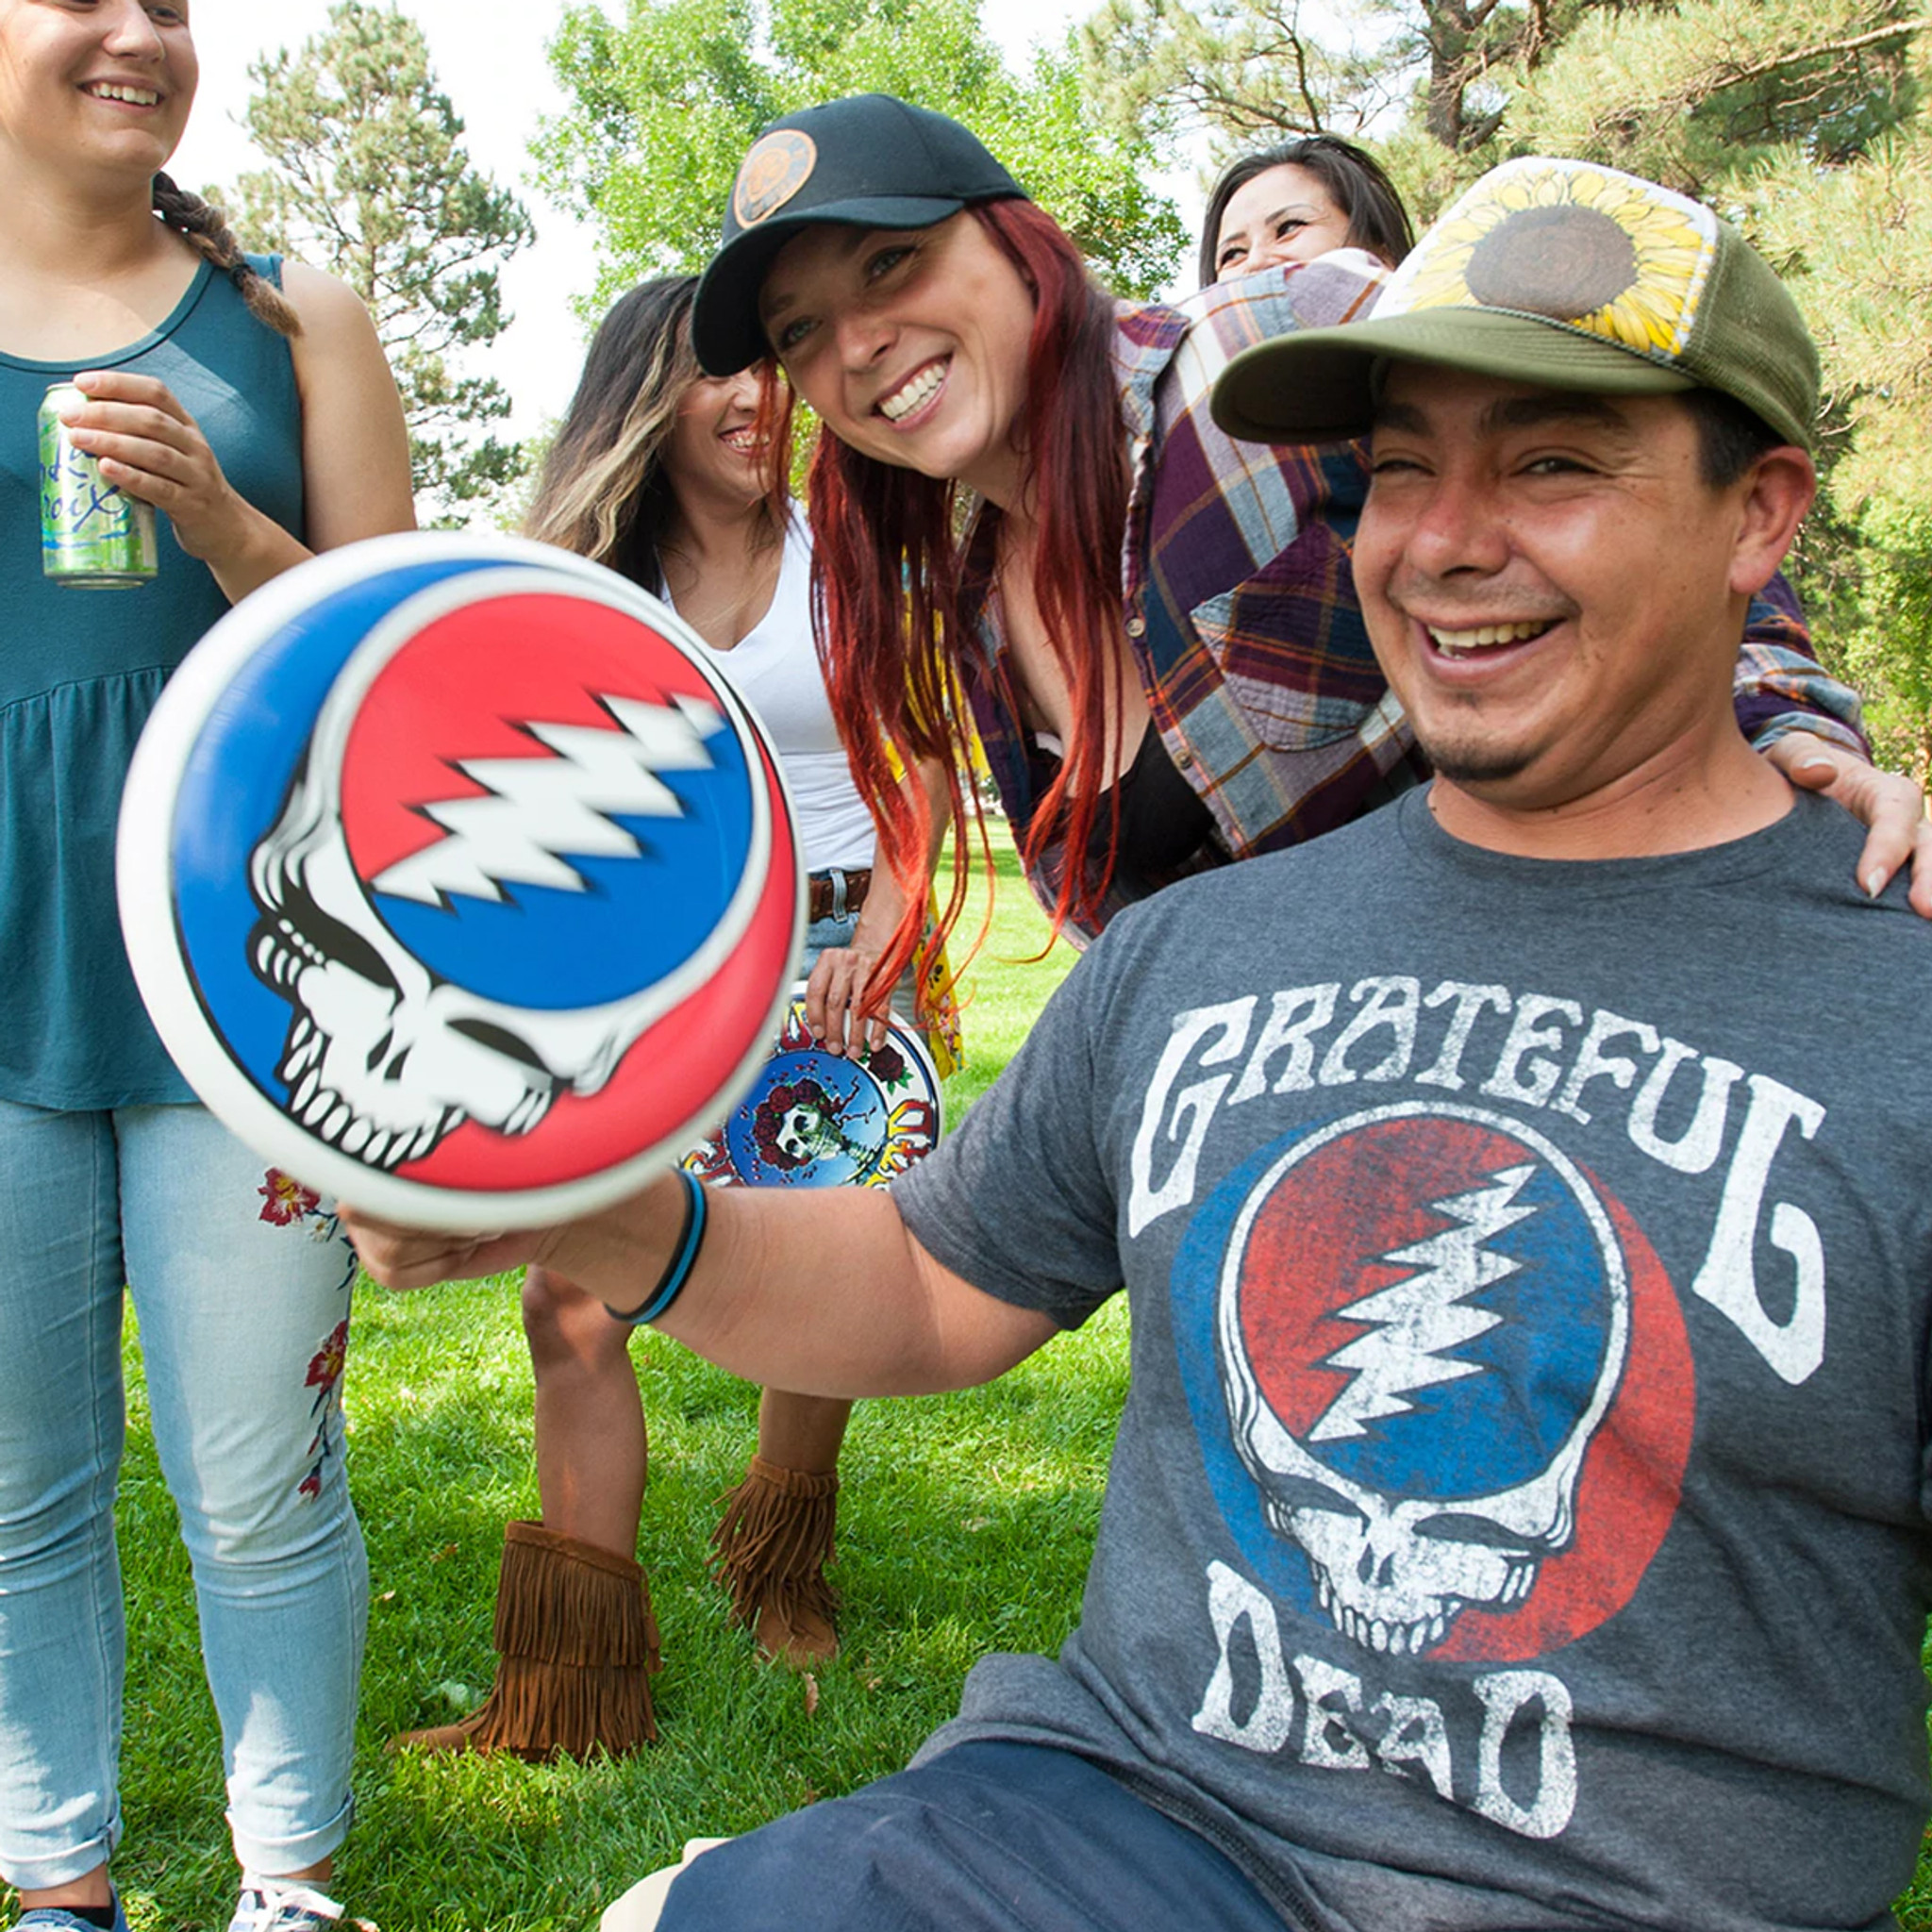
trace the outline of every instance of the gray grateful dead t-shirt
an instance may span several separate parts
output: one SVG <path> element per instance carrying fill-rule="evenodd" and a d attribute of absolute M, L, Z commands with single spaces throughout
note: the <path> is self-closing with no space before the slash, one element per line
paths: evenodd
<path fill-rule="evenodd" d="M 1442 835 L 1420 793 L 1303 850 L 1181 884 L 1121 918 L 1074 972 L 1009 1070 L 948 1146 L 894 1191 L 908 1224 L 935 1257 L 989 1292 L 1075 1324 L 1124 1284 L 1132 1299 L 1132 1378 L 1079 1626 L 1058 1658 L 989 1658 L 932 1750 L 974 1736 L 1047 1740 L 1089 1756 L 1229 1850 L 1295 1924 L 1366 1932 L 1641 1925 L 1728 1932 L 1878 1925 L 1911 1872 L 1928 1801 L 1924 1674 L 1928 1309 L 1932 1309 L 1932 933 L 1894 890 L 1873 904 L 1853 884 L 1858 828 L 1808 797 L 1773 828 L 1720 848 L 1648 860 L 1540 863 L 1480 851 Z"/>

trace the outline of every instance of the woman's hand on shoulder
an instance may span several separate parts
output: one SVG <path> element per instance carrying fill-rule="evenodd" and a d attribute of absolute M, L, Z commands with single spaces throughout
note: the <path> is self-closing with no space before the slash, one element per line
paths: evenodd
<path fill-rule="evenodd" d="M 1875 896 L 1904 864 L 1911 867 L 1910 905 L 1921 914 L 1932 919 L 1932 821 L 1927 820 L 1925 792 L 1905 774 L 1881 771 L 1854 752 L 1809 732 L 1792 729 L 1775 741 L 1765 753 L 1792 783 L 1835 800 L 1869 828 L 1857 863 L 1857 879 L 1868 895 Z"/>
<path fill-rule="evenodd" d="M 294 260 L 284 263 L 283 292 L 302 323 L 302 333 L 291 341 L 303 417 L 303 465 L 308 545 L 317 552 L 371 536 L 415 528 L 408 431 L 394 380 L 370 313 L 357 293 L 337 278 Z"/>

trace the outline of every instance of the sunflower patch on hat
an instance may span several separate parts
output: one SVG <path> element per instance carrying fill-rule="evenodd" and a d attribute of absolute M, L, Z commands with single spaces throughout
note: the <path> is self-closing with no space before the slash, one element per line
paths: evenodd
<path fill-rule="evenodd" d="M 1788 289 L 1740 232 L 1699 203 L 1649 181 L 1589 162 L 1527 157 L 1491 170 L 1432 225 L 1360 322 L 1274 339 L 1235 358 L 1215 386 L 1213 415 L 1229 434 L 1257 441 L 1314 441 L 1365 433 L 1373 416 L 1375 368 L 1389 358 L 1435 363 L 1531 385 L 1607 394 L 1668 393 L 1704 386 L 1735 396 L 1789 442 L 1810 445 L 1820 374 L 1815 347 Z"/>

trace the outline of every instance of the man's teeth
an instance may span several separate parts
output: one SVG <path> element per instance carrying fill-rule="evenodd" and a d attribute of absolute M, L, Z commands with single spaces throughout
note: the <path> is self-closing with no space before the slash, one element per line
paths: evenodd
<path fill-rule="evenodd" d="M 96 97 L 121 101 L 135 105 L 157 106 L 160 97 L 156 91 L 111 83 L 98 83 L 91 86 L 88 91 Z"/>
<path fill-rule="evenodd" d="M 1449 630 L 1428 625 L 1430 637 L 1439 650 L 1451 655 L 1460 654 L 1479 648 L 1524 641 L 1537 637 L 1550 627 L 1548 619 L 1531 622 L 1480 626 L 1466 630 Z"/>
<path fill-rule="evenodd" d="M 881 413 L 893 422 L 901 420 L 924 404 L 938 390 L 944 379 L 945 368 L 944 363 L 935 362 L 924 366 L 891 395 L 882 399 L 877 406 Z"/>

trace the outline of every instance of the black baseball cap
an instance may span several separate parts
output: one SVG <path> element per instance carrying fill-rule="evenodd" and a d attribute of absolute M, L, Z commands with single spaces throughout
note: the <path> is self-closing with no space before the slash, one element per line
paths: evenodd
<path fill-rule="evenodd" d="M 828 223 L 864 228 L 924 229 L 977 202 L 1027 197 L 1014 179 L 969 129 L 947 117 L 884 93 L 853 95 L 780 118 L 768 125 L 747 154 L 736 176 L 718 251 L 703 274 L 694 300 L 691 336 L 699 363 L 712 376 L 734 375 L 769 352 L 758 313 L 758 294 L 772 260 L 795 232 L 815 223 Z"/>

